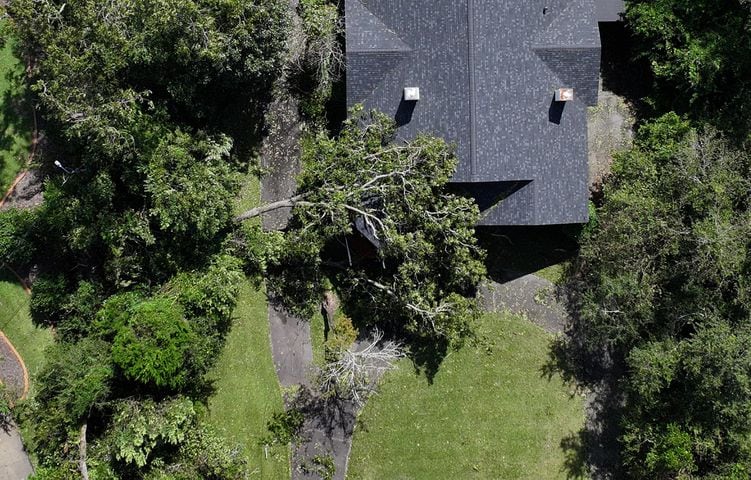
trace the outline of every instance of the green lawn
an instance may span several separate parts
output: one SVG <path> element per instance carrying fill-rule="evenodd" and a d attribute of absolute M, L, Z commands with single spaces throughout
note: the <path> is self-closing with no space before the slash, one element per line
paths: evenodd
<path fill-rule="evenodd" d="M 267 434 L 266 423 L 274 412 L 283 411 L 282 397 L 271 355 L 265 294 L 247 282 L 241 289 L 238 303 L 235 313 L 236 319 L 214 373 L 216 392 L 209 402 L 209 421 L 230 439 L 243 445 L 247 453 L 252 477 L 267 479 L 283 479 L 290 477 L 289 450 L 286 446 L 268 450 L 268 459 L 259 443 L 260 439 Z"/>
<path fill-rule="evenodd" d="M 30 123 L 24 113 L 28 110 L 24 101 L 25 95 L 23 79 L 24 67 L 21 61 L 13 55 L 13 41 L 9 39 L 0 51 L 0 199 L 25 163 L 27 159 L 31 142 L 31 132 Z M 0 35 L 4 34 L 1 20 L 0 22 Z"/>
<path fill-rule="evenodd" d="M 290 452 L 288 447 L 275 447 L 266 452 L 259 442 L 267 433 L 266 425 L 273 413 L 283 411 L 282 395 L 271 354 L 266 296 L 264 292 L 255 288 L 250 281 L 246 281 L 240 290 L 233 327 L 227 338 L 225 346 L 213 373 L 216 391 L 209 401 L 209 421 L 230 439 L 243 445 L 247 453 L 252 478 L 282 480 L 290 478 Z M 250 176 L 239 196 L 237 210 L 252 208 L 260 202 L 259 184 L 256 177 Z"/>
<path fill-rule="evenodd" d="M 399 370 L 388 374 L 378 395 L 370 400 L 361 415 L 354 439 L 349 466 L 348 479 L 432 480 L 437 479 L 520 479 L 540 480 L 569 478 L 565 463 L 576 457 L 575 452 L 563 451 L 561 444 L 570 442 L 584 425 L 583 400 L 556 378 L 549 380 L 540 373 L 546 361 L 551 336 L 525 320 L 511 315 L 487 315 L 480 330 L 485 341 L 480 347 L 468 347 L 447 356 L 431 386 L 424 376 L 418 376 L 408 361 L 402 361 Z"/>
<path fill-rule="evenodd" d="M 29 299 L 22 287 L 11 273 L 6 269 L 1 269 L 0 274 L 0 329 L 8 338 L 22 357 L 32 378 L 42 365 L 44 360 L 43 350 L 53 342 L 51 331 L 44 328 L 37 328 L 32 324 L 28 309 Z"/>

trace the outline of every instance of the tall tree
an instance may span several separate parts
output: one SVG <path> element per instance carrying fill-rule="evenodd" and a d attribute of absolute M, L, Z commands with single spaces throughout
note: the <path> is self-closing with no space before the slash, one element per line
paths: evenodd
<path fill-rule="evenodd" d="M 692 113 L 703 120 L 717 124 L 745 138 L 751 125 L 751 44 L 748 40 L 751 33 L 751 3 L 747 0 L 630 0 L 627 4 L 626 17 L 640 44 L 641 55 L 649 61 L 656 79 L 657 95 L 652 96 L 663 108 Z"/>
<path fill-rule="evenodd" d="M 7 5 L 11 26 L 28 61 L 29 80 L 38 99 L 49 148 L 41 156 L 46 181 L 43 204 L 31 214 L 11 213 L 0 216 L 0 254 L 3 260 L 42 264 L 32 292 L 32 315 L 38 323 L 56 326 L 58 344 L 51 354 L 52 368 L 61 370 L 58 378 L 45 369 L 39 380 L 39 398 L 27 407 L 26 424 L 37 431 L 35 438 L 43 478 L 67 478 L 90 473 L 93 478 L 244 478 L 243 463 L 200 424 L 192 403 L 206 393 L 203 375 L 212 365 L 228 329 L 242 270 L 229 241 L 235 228 L 231 206 L 239 186 L 239 173 L 247 171 L 249 152 L 237 147 L 250 142 L 231 138 L 242 124 L 243 136 L 258 132 L 271 85 L 281 71 L 287 24 L 287 2 L 280 0 L 40 0 L 18 0 Z M 144 452 L 137 462 L 126 459 L 112 446 L 131 433 L 123 448 L 156 444 L 158 452 Z M 178 397 L 178 408 L 162 399 L 179 392 L 192 398 Z M 27 250 L 23 255 L 13 251 L 22 245 Z M 132 425 L 119 418 L 128 412 Z"/>

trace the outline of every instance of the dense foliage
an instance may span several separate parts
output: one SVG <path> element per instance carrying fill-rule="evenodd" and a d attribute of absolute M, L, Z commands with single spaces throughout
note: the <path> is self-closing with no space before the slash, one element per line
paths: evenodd
<path fill-rule="evenodd" d="M 38 393 L 21 415 L 40 464 L 38 478 L 77 478 L 87 467 L 94 478 L 244 478 L 246 471 L 240 452 L 228 447 L 203 425 L 200 413 L 208 385 L 204 374 L 212 366 L 229 326 L 243 267 L 233 250 L 232 204 L 240 186 L 240 172 L 248 171 L 248 142 L 259 129 L 271 86 L 281 71 L 287 28 L 287 3 L 279 0 L 116 0 L 104 3 L 92 0 L 18 0 L 6 6 L 13 32 L 29 65 L 29 80 L 37 97 L 47 140 L 42 159 L 46 178 L 43 204 L 33 212 L 4 212 L 0 217 L 0 260 L 18 265 L 38 264 L 31 302 L 32 316 L 37 323 L 56 327 L 58 341 L 37 381 Z"/>
<path fill-rule="evenodd" d="M 303 44 L 295 65 L 296 71 L 292 72 L 294 84 L 301 94 L 300 111 L 306 121 L 319 128 L 324 127 L 327 114 L 326 109 L 327 103 L 331 96 L 334 82 L 338 80 L 344 68 L 344 54 L 342 46 L 344 33 L 343 20 L 340 16 L 339 7 L 334 0 L 301 0 L 298 5 L 298 12 L 301 22 L 301 38 L 296 40 Z"/>
<path fill-rule="evenodd" d="M 618 406 L 611 418 L 619 425 L 620 463 L 609 467 L 632 478 L 683 479 L 743 479 L 751 477 L 751 358 L 748 354 L 751 332 L 751 162 L 747 148 L 751 125 L 751 4 L 746 0 L 628 0 L 625 20 L 639 58 L 647 60 L 655 83 L 646 98 L 637 99 L 652 107 L 641 111 L 643 117 L 632 149 L 616 156 L 612 174 L 606 181 L 596 227 L 583 235 L 580 255 L 568 283 L 574 320 L 556 352 L 567 371 L 586 383 L 606 380 L 614 397 L 603 400 Z"/>
<path fill-rule="evenodd" d="M 751 3 L 747 0 L 629 0 L 627 4 L 627 19 L 639 42 L 641 55 L 649 61 L 656 80 L 656 90 L 650 98 L 662 109 L 675 109 L 680 112 L 690 112 L 706 121 L 713 122 L 734 133 L 745 136 L 751 127 L 751 34 Z"/>
<path fill-rule="evenodd" d="M 577 320 L 567 346 L 594 359 L 606 351 L 625 368 L 622 380 L 626 395 L 622 421 L 623 463 L 634 478 L 710 478 L 714 475 L 746 479 L 751 471 L 751 358 L 748 353 L 751 337 L 751 155 L 733 148 L 716 131 L 692 129 L 688 122 L 671 113 L 640 127 L 634 148 L 618 156 L 605 190 L 606 201 L 599 213 L 599 227 L 584 238 L 572 284 Z"/>

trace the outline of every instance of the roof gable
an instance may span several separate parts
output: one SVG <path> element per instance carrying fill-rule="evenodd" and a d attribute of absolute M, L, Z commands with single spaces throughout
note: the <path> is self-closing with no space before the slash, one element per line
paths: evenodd
<path fill-rule="evenodd" d="M 394 31 L 390 29 L 358 0 L 348 0 L 345 6 L 345 14 L 348 21 L 358 25 L 358 29 L 348 29 L 346 35 L 348 58 L 348 68 L 359 73 L 348 84 L 348 96 L 364 99 L 383 81 L 385 77 L 408 57 L 411 49 Z"/>

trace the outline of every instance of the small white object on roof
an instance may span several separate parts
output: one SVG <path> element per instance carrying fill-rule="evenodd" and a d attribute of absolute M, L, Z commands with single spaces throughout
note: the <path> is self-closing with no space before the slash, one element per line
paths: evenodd
<path fill-rule="evenodd" d="M 555 90 L 555 101 L 562 102 L 574 101 L 574 88 L 560 88 Z"/>
<path fill-rule="evenodd" d="M 417 87 L 408 87 L 404 88 L 404 100 L 407 101 L 419 101 L 420 99 L 420 89 Z"/>

